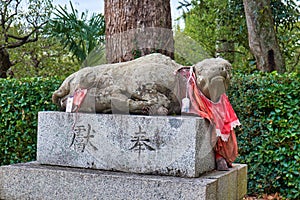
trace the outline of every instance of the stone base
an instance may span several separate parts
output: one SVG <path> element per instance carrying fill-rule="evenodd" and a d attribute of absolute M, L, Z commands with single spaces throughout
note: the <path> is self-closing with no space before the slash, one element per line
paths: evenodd
<path fill-rule="evenodd" d="M 146 174 L 180 176 L 181 177 L 198 177 L 202 174 L 215 169 L 215 161 L 211 136 L 204 119 L 199 117 L 185 116 L 153 116 L 131 115 L 101 114 L 53 112 L 39 112 L 37 154 L 37 162 L 43 164 L 96 169 L 129 172 Z"/>
<path fill-rule="evenodd" d="M 206 174 L 198 178 L 183 178 L 167 176 L 157 176 L 95 170 L 41 165 L 34 162 L 33 163 L 19 164 L 0 167 L 0 199 L 11 200 L 16 200 L 29 199 L 33 200 L 40 199 L 46 200 L 59 199 L 98 199 L 111 200 L 126 199 L 131 200 L 135 199 L 144 200 L 150 199 L 154 200 L 158 199 L 191 200 L 223 200 L 238 200 L 243 198 L 247 191 L 247 165 L 236 164 L 230 171 L 224 172 L 217 171 Z"/>

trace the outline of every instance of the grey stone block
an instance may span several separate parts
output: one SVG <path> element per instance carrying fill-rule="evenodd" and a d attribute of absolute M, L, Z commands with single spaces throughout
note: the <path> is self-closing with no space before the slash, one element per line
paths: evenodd
<path fill-rule="evenodd" d="M 237 169 L 237 198 L 238 200 L 242 200 L 247 192 L 247 165 L 245 164 L 234 164 L 234 168 L 235 166 Z"/>
<path fill-rule="evenodd" d="M 91 114 L 83 113 L 47 112 L 39 112 L 38 129 L 37 161 L 42 164 L 110 170 L 128 172 L 151 174 L 168 175 L 186 177 L 198 177 L 203 173 L 211 170 L 215 168 L 214 154 L 212 149 L 210 135 L 207 131 L 205 122 L 202 118 L 187 116 L 149 116 L 127 115 Z"/>
<path fill-rule="evenodd" d="M 228 171 L 216 171 L 204 176 L 204 178 L 217 180 L 217 199 L 219 200 L 223 200 L 236 199 L 237 189 L 237 170 L 230 169 L 232 170 Z"/>
<path fill-rule="evenodd" d="M 220 200 L 225 200 L 234 199 L 241 200 L 247 193 L 247 165 L 239 164 L 233 164 L 233 168 L 232 169 L 231 167 L 229 171 L 214 171 L 206 174 L 202 176 L 204 178 L 217 180 L 217 199 Z"/>
<path fill-rule="evenodd" d="M 34 163 L 20 164 L 0 167 L 0 199 L 11 200 L 33 200 L 76 199 L 89 200 L 93 199 L 110 200 L 146 200 L 150 199 L 155 200 L 161 199 L 176 200 L 217 200 L 217 181 L 214 179 L 192 178 L 183 178 L 168 176 L 160 176 L 133 174 L 129 173 L 112 172 L 88 169 L 83 169 L 41 165 Z"/>

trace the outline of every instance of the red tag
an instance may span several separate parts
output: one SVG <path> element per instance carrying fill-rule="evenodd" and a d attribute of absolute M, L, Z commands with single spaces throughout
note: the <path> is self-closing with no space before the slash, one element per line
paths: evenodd
<path fill-rule="evenodd" d="M 87 89 L 78 89 L 74 92 L 74 96 L 73 103 L 75 107 L 75 112 L 76 110 L 77 112 L 80 107 L 87 93 Z"/>

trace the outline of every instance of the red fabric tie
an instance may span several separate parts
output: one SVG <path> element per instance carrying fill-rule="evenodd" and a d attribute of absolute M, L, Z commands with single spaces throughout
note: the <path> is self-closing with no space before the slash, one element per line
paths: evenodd
<path fill-rule="evenodd" d="M 191 75 L 191 70 L 183 68 L 178 71 L 181 76 L 187 81 L 186 94 L 190 101 L 190 107 L 188 113 L 196 114 L 201 117 L 209 120 L 211 124 L 215 127 L 215 133 L 218 138 L 217 142 L 214 149 L 215 149 L 217 155 L 221 155 L 225 158 L 227 162 L 232 163 L 238 155 L 238 150 L 236 136 L 234 130 L 236 126 L 241 125 L 225 93 L 221 95 L 218 102 L 213 102 L 205 96 L 197 86 L 196 83 L 196 77 L 193 71 Z M 178 95 L 182 98 L 182 95 Z"/>

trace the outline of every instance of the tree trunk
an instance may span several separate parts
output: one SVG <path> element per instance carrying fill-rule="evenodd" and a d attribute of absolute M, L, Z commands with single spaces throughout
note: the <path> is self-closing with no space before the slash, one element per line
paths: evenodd
<path fill-rule="evenodd" d="M 105 0 L 105 12 L 106 34 L 106 57 L 108 63 L 114 63 L 132 60 L 138 57 L 152 53 L 158 52 L 168 56 L 174 59 L 174 44 L 172 28 L 171 16 L 170 1 L 168 0 Z"/>
<path fill-rule="evenodd" d="M 7 73 L 10 68 L 12 65 L 10 61 L 9 55 L 6 49 L 0 49 L 0 78 L 7 78 Z"/>
<path fill-rule="evenodd" d="M 256 61 L 257 68 L 262 71 L 269 72 L 276 70 L 281 73 L 285 71 L 285 65 L 277 40 L 274 28 L 274 24 L 271 11 L 270 4 L 270 0 L 243 0 L 246 18 L 248 31 L 249 43 L 250 48 L 255 57 Z"/>

